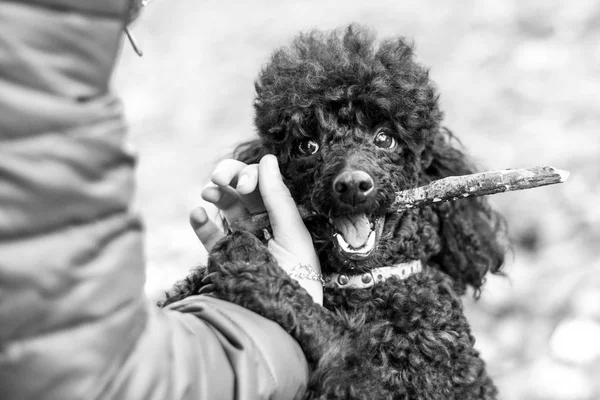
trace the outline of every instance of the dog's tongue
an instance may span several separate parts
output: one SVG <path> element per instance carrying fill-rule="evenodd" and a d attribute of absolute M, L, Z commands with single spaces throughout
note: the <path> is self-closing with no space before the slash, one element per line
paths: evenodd
<path fill-rule="evenodd" d="M 342 235 L 348 244 L 355 248 L 360 248 L 366 243 L 371 231 L 369 218 L 364 214 L 351 214 L 349 215 L 341 216 L 333 219 L 333 224 L 338 233 Z"/>

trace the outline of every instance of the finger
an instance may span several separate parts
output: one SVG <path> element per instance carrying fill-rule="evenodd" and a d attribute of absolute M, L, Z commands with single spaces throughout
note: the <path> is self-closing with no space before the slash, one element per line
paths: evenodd
<path fill-rule="evenodd" d="M 238 177 L 240 172 L 248 165 L 240 161 L 231 159 L 226 159 L 218 163 L 211 177 L 211 181 L 217 185 L 222 186 L 229 186 L 236 187 L 237 185 Z"/>
<path fill-rule="evenodd" d="M 258 164 L 251 164 L 242 169 L 239 173 L 236 190 L 239 195 L 242 202 L 248 211 L 252 214 L 258 213 L 266 211 L 260 192 L 258 185 Z"/>
<path fill-rule="evenodd" d="M 236 186 L 236 190 L 241 194 L 248 194 L 258 189 L 258 164 L 250 164 L 252 165 L 247 165 L 238 172 L 238 174 Z"/>
<path fill-rule="evenodd" d="M 220 162 L 215 169 L 211 181 L 224 190 L 211 189 L 207 191 L 205 200 L 211 202 L 221 210 L 226 211 L 225 213 L 230 222 L 235 221 L 242 217 L 246 216 L 250 213 L 256 213 L 265 211 L 262 199 L 258 190 L 258 164 L 248 165 L 240 161 L 228 159 Z M 232 191 L 226 188 L 236 187 L 237 195 Z M 235 204 L 235 208 L 233 208 L 235 201 L 241 201 L 244 205 Z"/>
<path fill-rule="evenodd" d="M 212 184 L 208 184 L 203 190 L 201 194 L 203 199 L 215 205 L 221 212 L 230 225 L 241 219 L 246 219 L 250 216 L 250 212 L 245 204 L 245 200 L 242 200 L 236 190 L 228 186 L 224 187 L 215 186 Z"/>
<path fill-rule="evenodd" d="M 258 164 L 250 164 L 239 170 L 236 185 L 235 187 L 239 194 L 247 194 L 252 192 L 258 189 Z"/>
<path fill-rule="evenodd" d="M 240 202 L 240 197 L 233 188 L 227 186 L 221 187 L 210 183 L 204 187 L 201 193 L 202 199 L 215 205 L 219 210 L 227 209 L 231 207 Z"/>
<path fill-rule="evenodd" d="M 270 220 L 274 235 L 277 241 L 285 240 L 292 244 L 296 241 L 306 241 L 308 233 L 302 221 L 294 201 L 288 189 L 283 182 L 276 157 L 272 155 L 266 155 L 261 160 L 259 164 L 259 185 L 263 200 Z"/>
<path fill-rule="evenodd" d="M 190 217 L 190 223 L 195 233 L 207 251 L 210 252 L 216 243 L 225 236 L 221 230 L 208 216 L 205 209 L 202 207 L 198 207 L 191 212 Z"/>

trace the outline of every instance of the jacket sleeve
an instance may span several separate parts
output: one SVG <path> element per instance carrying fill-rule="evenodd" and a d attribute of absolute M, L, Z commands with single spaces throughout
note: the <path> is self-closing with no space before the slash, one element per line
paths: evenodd
<path fill-rule="evenodd" d="M 307 380 L 307 364 L 297 344 L 278 325 L 236 305 L 205 296 L 190 297 L 165 309 L 156 308 L 144 296 L 144 267 L 141 223 L 129 208 L 133 192 L 134 157 L 125 150 L 125 129 L 120 102 L 109 91 L 108 84 L 119 47 L 129 0 L 0 0 L 0 399 L 267 399 L 291 399 L 303 390 Z"/>

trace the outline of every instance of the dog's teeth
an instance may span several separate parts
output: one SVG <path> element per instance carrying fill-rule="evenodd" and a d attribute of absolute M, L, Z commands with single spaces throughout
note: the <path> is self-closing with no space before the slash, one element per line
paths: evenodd
<path fill-rule="evenodd" d="M 354 248 L 348 244 L 341 234 L 335 234 L 334 236 L 340 249 L 348 258 L 357 260 L 366 258 L 371 252 L 375 248 L 376 234 L 374 231 L 371 231 L 367 240 L 365 244 L 359 248 Z"/>

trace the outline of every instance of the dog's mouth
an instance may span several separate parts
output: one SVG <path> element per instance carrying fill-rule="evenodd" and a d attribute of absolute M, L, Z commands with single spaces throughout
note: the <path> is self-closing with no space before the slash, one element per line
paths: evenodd
<path fill-rule="evenodd" d="M 333 238 L 333 242 L 340 253 L 346 257 L 353 260 L 361 260 L 367 258 L 375 249 L 383 230 L 385 219 L 384 215 L 374 215 L 362 213 L 357 213 L 338 216 L 329 220 L 334 229 Z"/>

